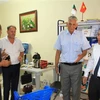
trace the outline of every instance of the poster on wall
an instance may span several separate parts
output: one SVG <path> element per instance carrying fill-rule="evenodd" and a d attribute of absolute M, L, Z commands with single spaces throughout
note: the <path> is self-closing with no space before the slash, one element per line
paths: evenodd
<path fill-rule="evenodd" d="M 19 23 L 20 29 L 20 33 L 29 32 L 31 32 L 38 31 L 37 18 L 37 10 L 35 10 L 33 11 L 27 12 L 19 14 Z"/>

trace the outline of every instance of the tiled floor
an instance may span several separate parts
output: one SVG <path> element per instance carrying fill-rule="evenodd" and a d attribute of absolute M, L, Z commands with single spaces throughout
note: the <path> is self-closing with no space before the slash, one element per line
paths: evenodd
<path fill-rule="evenodd" d="M 52 95 L 51 100 L 63 100 L 63 98 L 60 95 L 57 96 L 56 99 L 54 99 L 55 93 Z M 88 100 L 87 98 L 89 97 L 86 94 L 81 93 L 81 97 L 80 100 Z M 0 83 L 1 83 L 1 86 L 2 86 L 2 78 L 0 74 Z M 2 90 L 2 93 L 3 93 L 3 90 Z M 2 88 L 2 87 L 1 87 Z"/>
<path fill-rule="evenodd" d="M 54 98 L 56 94 L 54 93 L 51 98 L 51 100 L 62 100 L 64 99 L 59 95 L 54 99 Z M 89 97 L 85 94 L 81 94 L 81 96 L 80 100 L 89 100 L 87 98 Z"/>
<path fill-rule="evenodd" d="M 56 94 L 57 93 L 53 93 L 53 96 L 52 94 L 51 100 L 59 100 L 63 100 L 62 96 L 60 94 L 54 99 L 54 98 Z M 89 97 L 85 94 L 80 93 L 82 94 L 81 95 L 80 100 L 89 100 L 87 98 Z M 21 95 L 23 95 L 22 92 Z M 3 91 L 2 90 L 2 92 L 3 92 Z"/>
<path fill-rule="evenodd" d="M 81 94 L 80 100 L 88 100 L 88 96 L 85 94 Z M 56 99 L 55 100 L 63 100 L 63 98 L 58 95 Z M 54 96 L 56 94 L 53 94 L 51 100 L 54 100 Z"/>
<path fill-rule="evenodd" d="M 59 94 L 56 98 L 57 99 L 54 99 L 54 98 L 56 94 L 57 93 L 53 93 L 52 98 L 51 96 L 51 100 L 59 100 L 63 100 L 62 95 Z M 88 98 L 87 94 L 85 94 L 81 93 L 80 100 L 88 100 Z M 23 95 L 23 92 L 21 92 L 21 95 Z"/>

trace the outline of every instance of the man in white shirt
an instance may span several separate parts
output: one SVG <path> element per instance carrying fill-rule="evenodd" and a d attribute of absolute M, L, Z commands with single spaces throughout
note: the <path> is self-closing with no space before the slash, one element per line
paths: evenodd
<path fill-rule="evenodd" d="M 78 25 L 77 21 L 77 17 L 75 16 L 69 16 L 68 18 L 67 27 L 68 29 L 61 31 L 61 32 L 58 37 L 54 48 L 56 49 L 55 60 L 55 69 L 57 74 L 59 74 L 59 70 L 58 65 L 60 65 L 60 68 L 61 84 L 63 96 L 63 100 L 70 100 L 70 90 L 72 87 L 72 100 L 80 100 L 80 89 L 82 78 L 82 64 L 83 58 L 87 53 L 87 51 L 90 47 L 89 43 L 84 34 L 80 31 L 76 30 L 77 25 Z"/>
<path fill-rule="evenodd" d="M 7 54 L 5 54 L 5 50 L 3 52 L 1 52 L 1 48 L 0 48 L 0 67 L 6 67 L 10 65 L 10 61 L 4 59 L 2 60 L 2 56 Z M 0 24 L 0 37 L 2 33 L 2 28 Z M 3 53 L 1 54 L 1 53 Z M 1 61 L 2 60 L 2 61 Z"/>
<path fill-rule="evenodd" d="M 1 51 L 1 47 L 0 50 L 0 75 L 2 71 L 2 67 L 7 67 L 11 64 L 10 60 L 8 60 L 2 59 L 2 55 L 4 57 L 6 55 L 4 51 L 2 53 Z M 0 85 L 0 100 L 2 100 L 2 96 L 1 87 L 1 83 Z M 0 24 L 0 37 L 2 33 L 2 28 Z"/>
<path fill-rule="evenodd" d="M 92 55 L 87 64 L 87 69 L 86 67 L 83 79 L 83 84 L 86 84 L 88 75 L 91 70 L 92 75 L 89 83 L 89 87 L 88 92 L 89 100 L 100 100 L 100 31 L 99 29 L 97 36 L 98 43 L 94 45 Z"/>
<path fill-rule="evenodd" d="M 14 96 L 13 92 L 16 91 L 17 91 L 19 78 L 20 70 L 20 63 L 22 60 L 24 53 L 24 49 L 22 45 L 22 43 L 19 39 L 15 37 L 16 33 L 16 27 L 12 25 L 10 26 L 8 26 L 7 29 L 7 36 L 1 39 L 0 42 L 0 47 L 3 51 L 4 50 L 6 51 L 4 52 L 10 56 L 11 64 L 11 65 L 7 67 L 3 67 L 2 69 L 3 75 L 3 85 L 4 91 L 3 89 L 4 100 L 9 100 L 9 92 L 11 88 L 11 100 L 14 100 Z"/>

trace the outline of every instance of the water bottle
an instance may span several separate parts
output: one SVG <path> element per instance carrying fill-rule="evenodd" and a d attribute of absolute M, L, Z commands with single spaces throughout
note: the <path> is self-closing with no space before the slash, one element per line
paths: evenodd
<path fill-rule="evenodd" d="M 60 91 L 59 96 L 62 97 L 63 97 L 62 91 Z"/>
<path fill-rule="evenodd" d="M 26 57 L 25 64 L 28 64 L 28 59 Z"/>

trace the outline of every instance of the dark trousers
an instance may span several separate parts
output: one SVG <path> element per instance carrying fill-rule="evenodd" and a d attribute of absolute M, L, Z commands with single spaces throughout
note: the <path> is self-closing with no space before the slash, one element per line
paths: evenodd
<path fill-rule="evenodd" d="M 2 100 L 2 96 L 1 87 L 1 83 L 0 85 L 0 100 Z"/>
<path fill-rule="evenodd" d="M 93 75 L 92 74 L 89 84 L 89 91 L 88 89 L 89 100 L 99 100 L 100 98 L 100 78 L 97 78 Z"/>
<path fill-rule="evenodd" d="M 2 94 L 1 83 L 0 86 L 0 100 L 2 100 Z M 0 68 L 0 75 L 2 72 L 2 68 Z"/>
<path fill-rule="evenodd" d="M 3 87 L 4 91 L 3 89 L 4 94 L 3 92 L 4 96 L 4 100 L 9 100 L 9 92 L 11 88 L 11 100 L 14 100 L 14 93 L 12 92 L 17 91 L 18 87 L 19 78 L 20 68 L 20 64 L 15 64 L 17 65 L 11 65 L 8 67 L 4 67 L 2 68 L 3 76 Z"/>

